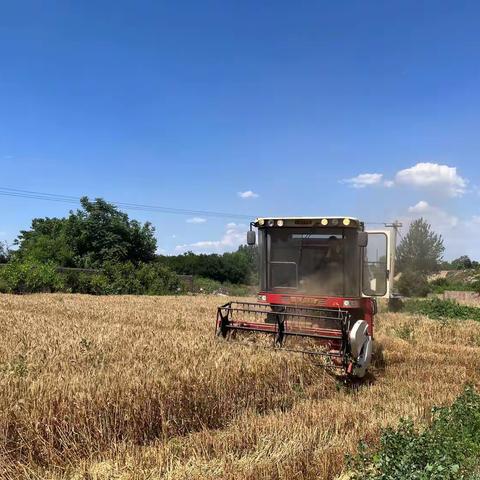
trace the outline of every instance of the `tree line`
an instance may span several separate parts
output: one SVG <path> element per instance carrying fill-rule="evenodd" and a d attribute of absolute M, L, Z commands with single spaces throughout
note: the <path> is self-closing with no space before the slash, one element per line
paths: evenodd
<path fill-rule="evenodd" d="M 28 230 L 22 230 L 14 242 L 15 250 L 9 250 L 4 244 L 0 244 L 0 263 L 8 263 L 0 272 L 0 291 L 18 292 L 25 291 L 69 291 L 83 293 L 130 293 L 135 294 L 148 293 L 155 294 L 181 292 L 184 286 L 177 275 L 193 275 L 206 278 L 218 283 L 247 284 L 256 280 L 256 249 L 242 245 L 236 252 L 222 254 L 198 255 L 191 252 L 176 256 L 156 255 L 157 245 L 154 226 L 149 222 L 143 223 L 130 219 L 128 215 L 102 199 L 91 201 L 86 196 L 80 199 L 80 208 L 63 218 L 34 218 Z M 91 274 L 80 272 L 57 273 L 58 267 L 92 269 L 99 270 Z"/>
<path fill-rule="evenodd" d="M 193 275 L 207 281 L 202 284 L 211 291 L 221 284 L 256 284 L 258 279 L 257 265 L 258 257 L 257 247 L 241 245 L 236 252 L 217 254 L 197 254 L 190 252 L 175 256 L 158 255 L 154 227 L 150 222 L 141 223 L 133 219 L 113 205 L 101 199 L 89 200 L 87 196 L 80 199 L 80 208 L 63 218 L 33 218 L 30 229 L 21 231 L 14 243 L 15 249 L 10 251 L 5 244 L 0 243 L 0 263 L 7 263 L 6 267 L 0 269 L 0 291 L 9 292 L 36 291 L 67 291 L 83 293 L 111 293 L 152 294 L 181 292 L 185 287 L 177 275 Z M 397 269 L 402 274 L 396 288 L 406 296 L 425 296 L 432 288 L 428 281 L 427 275 L 440 269 L 453 270 L 478 269 L 480 264 L 466 256 L 462 256 L 450 262 L 444 262 L 443 255 L 445 250 L 443 238 L 432 230 L 428 222 L 421 218 L 412 222 L 406 235 L 402 238 L 397 250 Z M 99 271 L 92 274 L 80 272 L 57 273 L 58 267 L 93 269 Z M 449 285 L 436 285 L 445 289 Z"/>

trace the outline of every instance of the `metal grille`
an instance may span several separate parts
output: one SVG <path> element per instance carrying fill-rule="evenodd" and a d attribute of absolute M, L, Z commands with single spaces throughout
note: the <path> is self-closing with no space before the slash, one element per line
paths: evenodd
<path fill-rule="evenodd" d="M 325 355 L 342 359 L 343 364 L 348 354 L 348 333 L 350 326 L 350 316 L 347 311 L 339 309 L 315 308 L 292 305 L 273 305 L 250 302 L 230 302 L 217 308 L 217 334 L 227 339 L 237 332 L 270 334 L 274 339 L 274 347 L 285 347 L 285 340 L 289 337 L 296 340 L 306 340 L 310 346 L 308 350 L 292 348 L 287 349 L 313 354 Z M 289 338 L 288 347 L 292 343 Z"/>

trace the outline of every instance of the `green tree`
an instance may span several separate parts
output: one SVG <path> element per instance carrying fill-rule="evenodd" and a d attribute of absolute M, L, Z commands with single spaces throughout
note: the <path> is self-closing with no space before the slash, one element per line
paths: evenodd
<path fill-rule="evenodd" d="M 259 254 L 257 245 L 241 245 L 238 249 L 237 254 L 245 257 L 247 265 L 248 271 L 248 281 L 244 283 L 247 283 L 253 285 L 258 283 L 259 261 Z"/>
<path fill-rule="evenodd" d="M 444 250 L 445 250 L 442 237 L 432 231 L 431 225 L 422 218 L 413 221 L 410 227 L 408 233 L 402 240 L 397 250 L 397 260 L 398 270 L 403 272 L 410 271 L 425 273 L 437 271 L 441 262 Z"/>
<path fill-rule="evenodd" d="M 153 226 L 149 223 L 142 224 L 135 220 L 130 220 L 127 214 L 120 211 L 113 205 L 101 199 L 92 202 L 84 196 L 81 200 L 81 209 L 71 213 L 67 218 L 43 218 L 34 219 L 30 230 L 22 231 L 15 242 L 19 246 L 18 253 L 19 258 L 32 258 L 41 262 L 52 261 L 57 265 L 90 268 L 98 268 L 107 262 L 131 262 L 135 264 L 142 262 L 149 262 L 155 258 L 156 242 Z"/>
<path fill-rule="evenodd" d="M 456 259 L 451 262 L 453 268 L 457 270 L 473 269 L 473 263 L 470 258 L 466 255 L 464 255 Z"/>
<path fill-rule="evenodd" d="M 86 196 L 81 201 L 82 208 L 75 213 L 71 212 L 66 225 L 66 233 L 75 255 L 75 263 L 82 267 L 100 267 L 106 262 L 123 262 L 130 261 L 134 263 L 149 262 L 155 258 L 156 242 L 154 235 L 154 227 L 148 222 L 142 225 L 137 220 L 130 220 L 127 214 L 120 211 L 113 205 L 100 198 L 91 203 Z"/>
<path fill-rule="evenodd" d="M 251 246 L 241 245 L 236 252 L 228 252 L 221 255 L 217 254 L 196 254 L 192 252 L 187 252 L 181 255 L 175 256 L 158 256 L 158 262 L 167 266 L 178 274 L 189 275 L 193 275 L 214 280 L 220 282 L 228 282 L 238 284 L 254 284 L 258 282 L 258 251 L 256 246 Z"/>
<path fill-rule="evenodd" d="M 33 219 L 30 230 L 22 230 L 14 243 L 19 246 L 17 253 L 18 257 L 22 259 L 31 258 L 40 262 L 46 262 L 50 261 L 58 265 L 70 267 L 75 266 L 74 259 L 74 252 L 66 233 L 67 218 L 50 218 L 46 217 Z"/>

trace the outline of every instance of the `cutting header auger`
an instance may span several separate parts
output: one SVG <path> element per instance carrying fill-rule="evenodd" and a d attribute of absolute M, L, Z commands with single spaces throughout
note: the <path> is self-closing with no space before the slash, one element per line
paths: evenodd
<path fill-rule="evenodd" d="M 377 297 L 389 298 L 392 290 L 396 239 L 396 229 L 365 231 L 363 222 L 351 217 L 275 217 L 271 218 L 258 218 L 250 224 L 250 229 L 247 233 L 247 244 L 256 245 L 256 228 L 258 232 L 258 245 L 260 290 L 257 296 L 257 302 L 229 302 L 217 308 L 216 334 L 226 339 L 242 337 L 247 341 L 258 343 L 258 333 L 268 334 L 274 338 L 269 344 L 279 348 L 325 357 L 328 364 L 341 370 L 349 376 L 362 378 L 371 362 L 374 333 L 374 319 L 377 312 Z"/>

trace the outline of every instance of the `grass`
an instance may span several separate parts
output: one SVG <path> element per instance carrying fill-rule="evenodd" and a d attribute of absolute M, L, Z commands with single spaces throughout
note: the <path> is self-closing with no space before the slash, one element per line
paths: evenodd
<path fill-rule="evenodd" d="M 360 440 L 376 445 L 383 427 L 397 425 L 400 417 L 409 417 L 420 427 L 430 423 L 432 405 L 450 405 L 461 392 L 466 381 L 480 385 L 480 323 L 468 321 L 443 323 L 421 317 L 382 313 L 377 320 L 376 339 L 383 351 L 383 361 L 378 361 L 368 382 L 355 388 L 344 387 L 318 367 L 310 357 L 228 344 L 213 338 L 214 307 L 223 300 L 216 297 L 99 297 L 53 294 L 21 296 L 0 295 L 1 340 L 0 347 L 0 479 L 48 479 L 145 480 L 150 478 L 183 479 L 331 479 L 346 472 L 345 454 L 355 454 Z"/>

